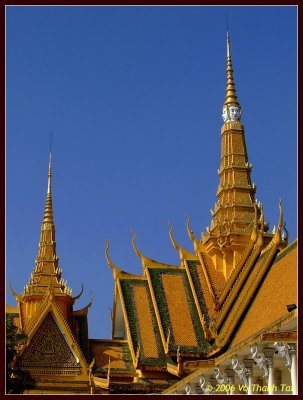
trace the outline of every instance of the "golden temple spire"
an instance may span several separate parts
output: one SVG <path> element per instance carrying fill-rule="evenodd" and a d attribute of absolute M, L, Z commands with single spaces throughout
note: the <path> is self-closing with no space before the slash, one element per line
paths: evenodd
<path fill-rule="evenodd" d="M 55 227 L 53 214 L 52 195 L 52 163 L 51 148 L 50 148 L 48 168 L 47 189 L 45 208 L 41 229 L 38 254 L 36 258 L 36 266 L 31 276 L 28 286 L 28 290 L 29 294 L 33 294 L 42 295 L 48 292 L 49 288 L 53 286 L 54 295 L 71 296 L 71 290 L 67 285 L 66 281 L 62 279 L 62 271 L 58 266 L 58 258 L 56 254 Z"/>
<path fill-rule="evenodd" d="M 222 115 L 224 122 L 221 128 L 221 153 L 220 168 L 218 169 L 219 179 L 218 189 L 216 194 L 217 200 L 211 212 L 211 222 L 202 235 L 201 240 L 207 252 L 213 260 L 221 268 L 226 278 L 237 262 L 250 240 L 256 241 L 259 236 L 258 229 L 258 221 L 261 211 L 256 205 L 255 195 L 256 186 L 251 179 L 251 166 L 249 162 L 245 139 L 244 127 L 241 122 L 241 107 L 238 100 L 234 81 L 229 31 L 227 27 L 226 47 L 227 51 L 226 84 L 225 98 Z"/>

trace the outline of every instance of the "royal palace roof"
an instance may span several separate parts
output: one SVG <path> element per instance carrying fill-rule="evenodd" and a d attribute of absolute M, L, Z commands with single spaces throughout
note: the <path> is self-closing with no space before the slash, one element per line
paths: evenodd
<path fill-rule="evenodd" d="M 78 390 L 100 393 L 160 393 L 189 373 L 201 361 L 207 366 L 212 365 L 215 359 L 234 349 L 254 335 L 279 328 L 288 311 L 287 306 L 297 304 L 297 242 L 288 245 L 288 234 L 283 218 L 282 200 L 279 204 L 279 218 L 276 228 L 269 234 L 262 204 L 255 199 L 255 186 L 251 181 L 251 171 L 245 142 L 244 127 L 241 122 L 241 108 L 236 94 L 231 57 L 229 36 L 227 34 L 227 81 L 223 115 L 224 123 L 221 130 L 221 157 L 217 198 L 209 226 L 198 239 L 191 230 L 189 217 L 187 221 L 187 231 L 193 246 L 193 251 L 186 250 L 175 241 L 171 226 L 169 234 L 173 246 L 179 253 L 180 265 L 170 265 L 150 259 L 138 250 L 133 236 L 134 249 L 142 264 L 142 275 L 136 275 L 123 271 L 110 260 L 108 242 L 105 253 L 107 262 L 112 270 L 115 286 L 112 319 L 112 339 L 89 339 L 87 321 L 88 310 L 91 304 L 81 310 L 75 311 L 72 306 L 82 293 L 75 297 L 71 297 L 71 290 L 63 279 L 56 252 L 55 229 L 52 206 L 51 177 L 51 156 L 49 163 L 47 196 L 36 265 L 22 294 L 18 294 L 11 290 L 18 303 L 18 307 L 8 307 L 7 312 L 13 315 L 20 330 L 28 336 L 27 342 L 18 353 L 13 363 L 35 373 L 38 388 L 44 387 L 45 394 L 56 383 L 67 385 L 69 391 Z M 53 380 L 44 376 L 53 372 Z M 67 384 L 66 376 L 72 376 Z"/>

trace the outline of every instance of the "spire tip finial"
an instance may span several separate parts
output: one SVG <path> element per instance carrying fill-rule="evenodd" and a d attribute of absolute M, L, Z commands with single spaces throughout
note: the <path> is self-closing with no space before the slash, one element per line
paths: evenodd
<path fill-rule="evenodd" d="M 47 194 L 50 195 L 51 193 L 51 186 L 52 168 L 52 160 L 51 156 L 52 146 L 52 133 L 51 131 L 50 143 L 49 156 L 49 160 L 48 177 L 48 181 Z"/>
<path fill-rule="evenodd" d="M 225 97 L 223 108 L 223 112 L 222 116 L 224 123 L 230 121 L 236 121 L 241 119 L 241 108 L 237 98 L 235 86 L 233 76 L 233 71 L 231 55 L 230 40 L 229 36 L 228 17 L 226 13 L 227 35 L 226 43 L 227 47 L 227 65 L 226 69 L 227 79 Z"/>

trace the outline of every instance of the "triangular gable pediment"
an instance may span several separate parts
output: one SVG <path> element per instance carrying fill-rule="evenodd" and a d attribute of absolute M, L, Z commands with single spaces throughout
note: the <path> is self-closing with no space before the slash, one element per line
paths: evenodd
<path fill-rule="evenodd" d="M 44 319 L 30 340 L 29 344 L 24 349 L 17 361 L 17 366 L 22 369 L 42 371 L 45 373 L 50 373 L 79 374 L 81 368 L 79 359 L 68 343 L 58 324 L 54 315 L 52 312 L 48 312 Z"/>

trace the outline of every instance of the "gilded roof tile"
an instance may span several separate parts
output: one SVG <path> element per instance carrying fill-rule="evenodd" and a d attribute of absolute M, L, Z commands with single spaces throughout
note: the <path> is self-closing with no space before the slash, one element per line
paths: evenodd
<path fill-rule="evenodd" d="M 163 274 L 162 279 L 163 286 L 168 308 L 170 317 L 171 326 L 174 336 L 175 344 L 178 346 L 196 346 L 198 345 L 189 305 L 183 282 L 183 277 L 179 275 Z"/>
<path fill-rule="evenodd" d="M 154 269 L 149 269 L 149 274 L 160 315 L 161 321 L 166 337 L 169 337 L 169 349 L 176 352 L 180 345 L 180 352 L 206 352 L 209 345 L 204 338 L 204 333 L 187 276 L 185 269 Z"/>
<path fill-rule="evenodd" d="M 149 290 L 147 281 L 134 279 L 132 280 L 124 279 L 120 281 L 123 297 L 131 332 L 134 349 L 136 354 L 140 346 L 139 355 L 139 362 L 145 365 L 153 365 L 157 366 L 166 365 L 167 360 L 164 351 L 156 318 L 155 311 L 153 308 L 151 296 Z"/>
<path fill-rule="evenodd" d="M 142 350 L 144 354 L 144 357 L 158 357 L 159 353 L 155 334 L 153 321 L 152 314 L 148 311 L 150 307 L 149 298 L 147 293 L 148 289 L 146 286 L 135 286 L 133 290 L 134 301 L 136 305 L 137 315 L 140 334 L 142 346 Z"/>

